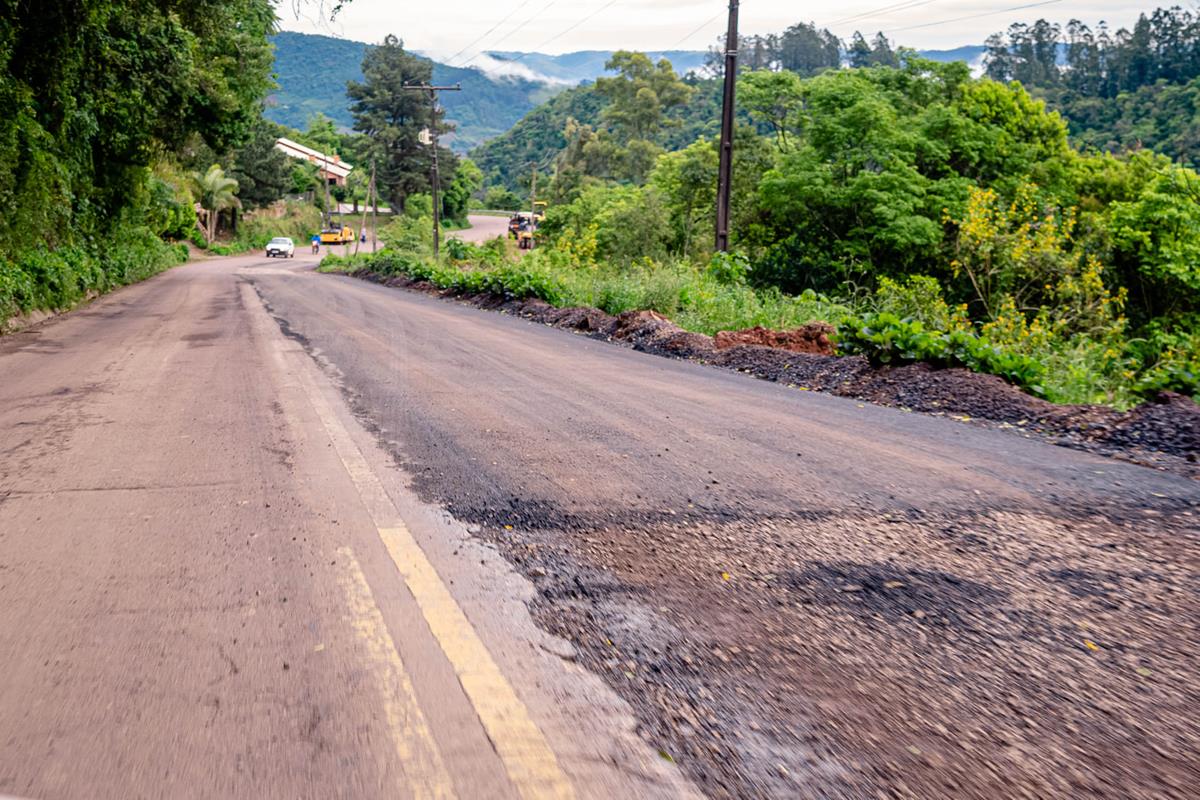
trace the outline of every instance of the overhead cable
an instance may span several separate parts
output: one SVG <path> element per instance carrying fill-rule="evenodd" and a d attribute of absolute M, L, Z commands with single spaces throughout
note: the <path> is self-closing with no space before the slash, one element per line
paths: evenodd
<path fill-rule="evenodd" d="M 995 11 L 971 15 L 901 28 L 890 30 L 886 33 L 890 34 L 928 28 L 953 23 L 1009 13 L 1015 11 L 1046 6 L 1062 2 L 1062 0 L 1045 0 L 1041 2 L 1016 6 Z"/>

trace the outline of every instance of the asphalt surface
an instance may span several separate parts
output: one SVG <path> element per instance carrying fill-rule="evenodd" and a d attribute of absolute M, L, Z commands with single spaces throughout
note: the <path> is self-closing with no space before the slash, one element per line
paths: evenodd
<path fill-rule="evenodd" d="M 999 432 L 793 390 L 695 364 L 671 361 L 447 301 L 313 272 L 304 259 L 273 263 L 251 258 L 191 264 L 0 345 L 0 675 L 0 792 L 29 796 L 376 796 L 438 782 L 437 753 L 459 796 L 508 796 L 539 774 L 538 793 L 560 776 L 580 795 L 641 796 L 699 791 L 716 797 L 1035 796 L 1187 797 L 1200 779 L 1197 520 L 1200 486 L 1188 480 Z M 423 574 L 414 575 L 380 517 L 398 514 L 555 758 L 525 762 L 503 749 L 495 712 L 462 672 L 463 652 Z M 418 741 L 391 723 L 420 709 L 431 735 Z M 382 484 L 395 510 L 380 512 L 363 474 Z M 371 469 L 337 457 L 351 439 Z M 391 715 L 380 710 L 387 698 L 411 698 Z"/>
<path fill-rule="evenodd" d="M 266 314 L 241 269 L 274 271 L 303 263 L 254 257 L 193 263 L 106 297 L 71 314 L 0 342 L 0 796 L 39 798 L 552 797 L 685 796 L 691 791 L 672 766 L 636 737 L 628 708 L 597 679 L 574 664 L 570 646 L 537 630 L 526 611 L 529 585 L 446 514 L 417 500 L 314 362 Z"/>
<path fill-rule="evenodd" d="M 508 217 L 485 215 L 469 215 L 470 228 L 453 232 L 449 235 L 473 243 L 480 244 L 497 237 L 506 237 L 508 232 Z"/>

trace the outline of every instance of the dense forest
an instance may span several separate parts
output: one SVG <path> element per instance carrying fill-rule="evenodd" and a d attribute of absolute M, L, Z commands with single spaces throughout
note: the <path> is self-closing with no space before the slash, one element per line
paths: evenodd
<path fill-rule="evenodd" d="M 1194 13 L 1176 7 L 1142 15 L 1131 30 L 1110 31 L 1103 23 L 1094 30 L 1076 20 L 1064 28 L 1043 20 L 1030 25 L 1016 23 L 1007 32 L 994 35 L 987 40 L 986 75 L 998 81 L 1016 80 L 1065 116 L 1076 142 L 1102 150 L 1152 149 L 1191 164 L 1200 140 L 1200 19 Z"/>
<path fill-rule="evenodd" d="M 278 234 L 304 240 L 321 227 L 324 195 L 315 165 L 286 158 L 276 147 L 277 138 L 285 135 L 358 164 L 346 186 L 333 189 L 333 200 L 365 202 L 371 162 L 379 166 L 379 194 L 401 209 L 411 195 L 429 192 L 429 148 L 417 140 L 420 129 L 434 124 L 428 102 L 417 93 L 404 98 L 411 112 L 381 125 L 389 100 L 377 87 L 406 79 L 429 81 L 432 62 L 405 54 L 397 42 L 365 52 L 352 117 L 360 132 L 347 135 L 319 114 L 300 132 L 264 118 L 267 96 L 275 87 L 272 77 L 276 20 L 274 0 L 84 0 L 49 0 L 33 10 L 22 0 L 0 0 L 0 96 L 6 111 L 0 119 L 0 280 L 0 330 L 23 311 L 66 309 L 88 297 L 149 276 L 187 258 L 189 245 L 219 254 L 243 252 Z M 477 169 L 444 150 L 442 208 L 448 220 L 464 220 L 470 194 L 478 188 Z M 437 127 L 447 135 L 454 131 L 438 113 Z M 344 81 L 337 89 L 348 106 Z"/>
<path fill-rule="evenodd" d="M 271 51 L 266 37 L 276 21 L 270 0 L 157 0 L 148 3 L 129 0 L 47 0 L 36 5 L 18 0 L 3 0 L 0 38 L 0 184 L 0 320 L 21 309 L 63 307 L 86 295 L 144 277 L 182 258 L 180 250 L 163 245 L 162 237 L 181 238 L 196 224 L 192 196 L 182 164 L 188 152 L 229 150 L 246 143 L 260 116 L 261 100 L 270 85 Z"/>

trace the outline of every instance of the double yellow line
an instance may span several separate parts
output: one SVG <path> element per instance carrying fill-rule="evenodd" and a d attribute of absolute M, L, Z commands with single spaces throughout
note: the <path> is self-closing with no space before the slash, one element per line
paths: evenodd
<path fill-rule="evenodd" d="M 574 792 L 547 741 L 462 610 L 410 532 L 384 488 L 355 443 L 305 369 L 299 378 L 339 457 L 373 519 L 379 535 L 452 668 L 520 796 L 529 800 L 574 798 Z M 373 657 L 391 663 L 386 674 L 396 694 L 386 709 L 398 752 L 414 782 L 415 796 L 444 799 L 454 796 L 452 783 L 419 707 L 401 660 L 353 554 L 346 552 L 351 574 L 346 582 L 348 598 Z M 417 766 L 422 775 L 413 775 Z"/>

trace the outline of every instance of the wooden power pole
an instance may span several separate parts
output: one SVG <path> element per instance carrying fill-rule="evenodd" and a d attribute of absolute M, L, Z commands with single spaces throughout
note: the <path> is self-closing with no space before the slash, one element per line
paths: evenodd
<path fill-rule="evenodd" d="M 729 246 L 730 195 L 731 191 L 735 100 L 738 49 L 739 45 L 738 22 L 739 0 L 730 0 L 728 29 L 725 54 L 724 90 L 720 147 L 716 218 L 716 251 L 721 252 L 727 251 Z"/>
<path fill-rule="evenodd" d="M 537 177 L 538 173 L 536 163 L 535 164 L 532 171 L 531 184 L 531 210 L 530 225 L 531 233 L 535 236 L 531 241 L 531 246 L 536 243 L 537 239 L 536 233 L 537 217 Z"/>
<path fill-rule="evenodd" d="M 372 252 L 375 252 L 374 244 L 375 238 L 375 234 L 374 230 L 375 220 L 371 203 L 375 190 L 375 162 L 373 158 L 371 166 L 371 171 L 366 200 L 363 210 L 363 217 L 362 226 L 360 230 L 361 236 L 355 241 L 355 256 L 358 256 L 359 244 L 364 241 L 368 215 L 371 215 L 372 221 Z"/>
<path fill-rule="evenodd" d="M 435 260 L 439 257 L 440 245 L 440 216 L 441 212 L 439 197 L 440 179 L 439 174 L 438 151 L 437 116 L 438 109 L 437 100 L 437 91 L 461 91 L 461 85 L 457 84 L 453 86 L 438 86 L 426 84 L 418 85 L 404 85 L 402 89 L 428 92 L 431 105 L 430 143 L 432 147 L 431 182 L 431 194 L 433 209 L 433 253 Z"/>

